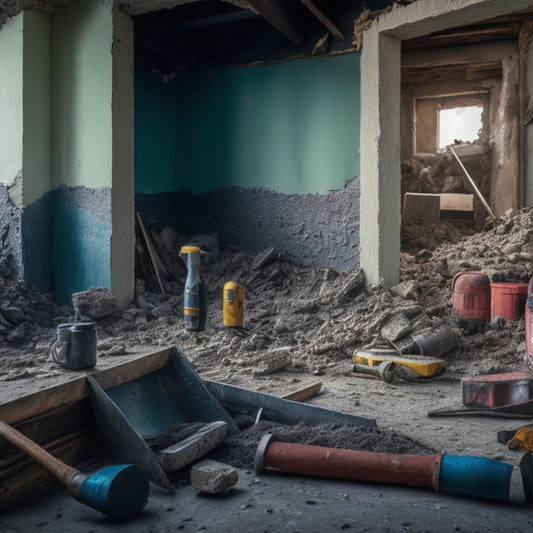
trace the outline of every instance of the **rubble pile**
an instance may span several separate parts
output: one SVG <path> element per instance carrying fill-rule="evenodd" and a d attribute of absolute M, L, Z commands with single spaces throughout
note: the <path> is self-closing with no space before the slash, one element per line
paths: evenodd
<path fill-rule="evenodd" d="M 401 253 L 401 283 L 387 292 L 380 288 L 367 289 L 363 271 L 339 272 L 332 269 L 302 268 L 271 249 L 258 254 L 219 244 L 216 235 L 190 237 L 189 242 L 201 240 L 207 252 L 202 261 L 202 269 L 208 288 L 209 301 L 207 326 L 204 332 L 189 333 L 184 330 L 182 285 L 175 281 L 167 283 L 165 294 L 146 289 L 146 283 L 137 281 L 135 302 L 125 311 L 102 317 L 92 317 L 85 304 L 80 319 L 96 320 L 98 328 L 98 357 L 126 354 L 134 347 L 143 346 L 150 350 L 176 345 L 200 373 L 208 378 L 231 381 L 231 377 L 260 375 L 269 359 L 288 355 L 289 367 L 317 374 L 343 372 L 349 367 L 354 351 L 363 347 L 384 345 L 380 330 L 392 314 L 401 312 L 411 321 L 413 332 L 446 324 L 453 327 L 451 281 L 456 273 L 463 270 L 483 270 L 494 281 L 528 281 L 533 271 L 533 210 L 528 208 L 521 211 L 510 211 L 490 229 L 473 236 L 466 236 L 454 243 L 445 243 L 433 250 L 424 249 L 413 255 Z M 55 328 L 59 323 L 75 321 L 75 313 L 72 307 L 58 305 L 24 283 L 0 279 L 3 301 L 0 307 L 0 340 L 1 380 L 54 373 L 57 369 L 49 360 L 50 347 L 57 337 Z M 447 356 L 447 374 L 504 372 L 523 369 L 525 348 L 525 327 L 523 321 L 512 322 L 496 321 L 485 333 L 462 338 L 462 347 Z M 243 328 L 226 328 L 222 322 L 222 291 L 224 283 L 230 280 L 243 284 L 246 290 Z"/>

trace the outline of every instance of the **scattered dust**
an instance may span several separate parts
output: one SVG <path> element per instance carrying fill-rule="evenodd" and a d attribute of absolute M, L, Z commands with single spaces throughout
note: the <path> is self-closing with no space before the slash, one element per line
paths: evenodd
<path fill-rule="evenodd" d="M 366 287 L 363 271 L 344 272 L 299 267 L 282 256 L 258 268 L 257 255 L 219 243 L 215 235 L 190 237 L 191 242 L 202 240 L 207 251 L 202 266 L 208 289 L 209 306 L 206 331 L 191 334 L 184 330 L 182 287 L 178 281 L 165 282 L 166 295 L 145 289 L 145 282 L 137 281 L 135 302 L 119 315 L 98 319 L 98 361 L 127 359 L 129 354 L 147 353 L 177 345 L 202 378 L 223 382 L 281 396 L 317 378 L 325 383 L 320 394 L 310 401 L 328 408 L 375 418 L 382 433 L 363 432 L 359 437 L 347 434 L 345 429 L 323 429 L 333 439 L 342 439 L 341 447 L 361 449 L 363 437 L 375 439 L 368 446 L 375 451 L 388 442 L 387 451 L 411 450 L 388 432 L 405 433 L 426 449 L 486 455 L 498 459 L 517 460 L 490 432 L 496 433 L 489 421 L 425 418 L 429 410 L 461 405 L 456 385 L 463 376 L 526 370 L 525 321 L 494 320 L 485 333 L 461 337 L 461 347 L 446 354 L 446 372 L 431 382 L 387 384 L 377 379 L 356 379 L 350 367 L 355 350 L 386 344 L 380 333 L 392 313 L 403 312 L 416 332 L 445 325 L 453 326 L 451 281 L 462 270 L 484 270 L 493 281 L 528 281 L 533 271 L 533 208 L 508 212 L 494 226 L 474 235 L 446 240 L 434 248 L 426 247 L 415 253 L 401 253 L 400 285 L 389 290 Z M 13 383 L 16 394 L 28 393 L 45 386 L 45 378 L 64 377 L 67 372 L 49 359 L 50 347 L 57 338 L 56 325 L 75 320 L 73 307 L 60 305 L 22 282 L 9 281 L 5 276 L 0 281 L 3 298 L 0 308 L 0 381 Z M 242 283 L 246 288 L 244 328 L 225 328 L 222 323 L 222 287 L 229 279 Z M 280 350 L 290 351 L 290 366 L 269 376 L 257 375 L 266 354 Z M 245 442 L 224 445 L 236 447 L 231 454 L 247 456 L 246 464 L 264 429 L 262 424 L 243 433 Z M 495 420 L 498 428 L 510 426 Z"/>

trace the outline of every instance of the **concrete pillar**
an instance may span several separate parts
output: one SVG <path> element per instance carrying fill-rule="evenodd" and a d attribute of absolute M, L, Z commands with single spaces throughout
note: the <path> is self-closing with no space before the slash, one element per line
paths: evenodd
<path fill-rule="evenodd" d="M 364 270 L 370 285 L 382 282 L 385 287 L 390 287 L 398 281 L 399 273 L 400 173 L 399 147 L 400 143 L 400 40 L 418 37 L 449 28 L 473 23 L 529 7 L 532 0 L 457 0 L 444 2 L 440 0 L 419 0 L 407 6 L 395 4 L 390 12 L 382 14 L 363 35 L 363 44 L 361 56 L 361 177 L 360 267 Z"/>
<path fill-rule="evenodd" d="M 400 227 L 400 46 L 401 41 L 378 32 L 378 28 L 374 26 L 364 34 L 361 63 L 361 164 L 360 239 L 361 243 L 360 264 L 370 285 L 381 283 L 387 288 L 397 283 L 399 275 Z"/>
<path fill-rule="evenodd" d="M 111 256 L 111 289 L 121 307 L 132 301 L 134 294 L 135 230 L 134 207 L 134 124 L 133 89 L 134 85 L 133 68 L 134 61 L 133 24 L 131 17 L 115 8 L 113 12 L 112 105 L 112 195 L 111 199 L 112 221 Z"/>

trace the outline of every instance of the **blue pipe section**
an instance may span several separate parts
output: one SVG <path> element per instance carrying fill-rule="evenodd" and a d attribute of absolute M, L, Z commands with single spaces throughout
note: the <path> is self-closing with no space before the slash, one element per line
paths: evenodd
<path fill-rule="evenodd" d="M 497 500 L 509 501 L 511 476 L 513 469 L 513 465 L 484 457 L 444 455 L 442 455 L 439 478 L 439 491 L 447 492 Z"/>

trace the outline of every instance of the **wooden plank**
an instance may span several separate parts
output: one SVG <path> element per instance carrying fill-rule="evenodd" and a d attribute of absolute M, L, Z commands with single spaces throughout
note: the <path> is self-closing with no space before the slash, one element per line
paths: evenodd
<path fill-rule="evenodd" d="M 136 214 L 138 223 L 142 233 L 144 237 L 145 242 L 152 264 L 159 285 L 162 293 L 164 296 L 165 291 L 163 286 L 161 280 L 159 272 L 159 266 L 158 266 L 161 262 L 157 256 L 152 244 L 150 238 L 143 222 L 141 213 L 137 212 Z"/>
<path fill-rule="evenodd" d="M 407 67 L 426 68 L 447 65 L 464 65 L 481 64 L 487 61 L 503 60 L 509 56 L 518 55 L 518 45 L 516 40 L 501 40 L 501 41 L 438 49 L 433 49 L 409 52 L 402 54 L 402 68 Z"/>
<path fill-rule="evenodd" d="M 305 401 L 318 393 L 321 389 L 322 383 L 318 382 L 299 390 L 284 396 L 281 398 L 293 401 L 301 402 Z"/>
<path fill-rule="evenodd" d="M 331 20 L 310 0 L 301 0 L 302 4 L 304 4 L 323 25 L 332 33 L 337 37 L 344 40 L 344 36 Z"/>
<path fill-rule="evenodd" d="M 404 198 L 402 221 L 404 223 L 409 223 L 415 220 L 421 220 L 438 221 L 440 214 L 440 199 L 438 194 L 410 193 L 405 193 Z"/>
<path fill-rule="evenodd" d="M 248 0 L 248 4 L 254 9 L 266 20 L 282 34 L 295 44 L 300 44 L 303 42 L 303 38 L 284 12 L 283 12 L 278 4 L 275 0 Z"/>
<path fill-rule="evenodd" d="M 27 419 L 54 409 L 62 405 L 67 405 L 78 401 L 89 396 L 89 390 L 84 375 L 67 382 L 0 404 L 0 419 L 9 424 L 13 424 L 22 420 Z M 92 376 L 98 381 L 102 388 L 106 389 L 137 378 L 143 375 L 161 368 L 167 364 L 171 351 L 171 347 L 152 354 L 143 356 L 104 370 L 91 372 Z"/>
<path fill-rule="evenodd" d="M 474 211 L 474 194 L 464 194 L 444 193 L 440 193 L 440 210 L 467 211 Z"/>

